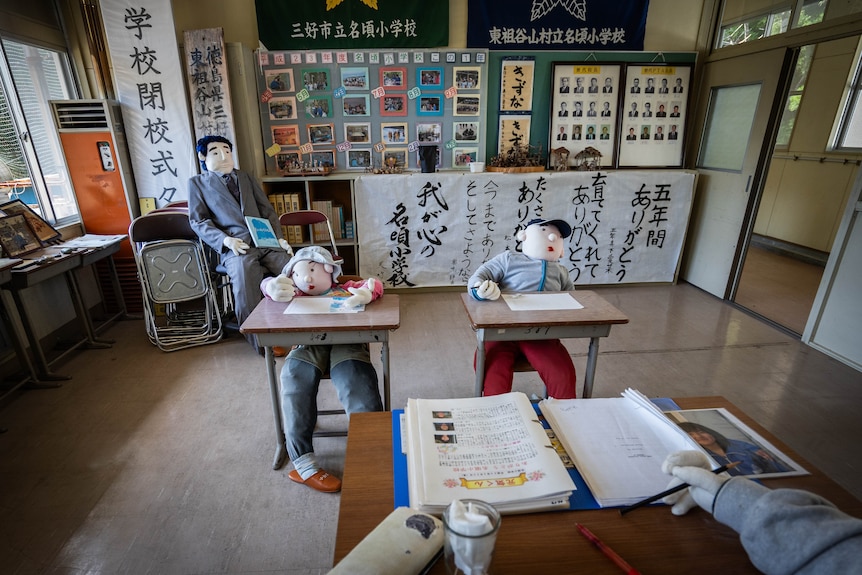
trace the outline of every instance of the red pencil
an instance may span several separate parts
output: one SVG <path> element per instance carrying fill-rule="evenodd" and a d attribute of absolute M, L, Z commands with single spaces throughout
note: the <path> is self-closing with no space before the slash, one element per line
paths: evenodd
<path fill-rule="evenodd" d="M 576 527 L 580 533 L 625 572 L 629 575 L 640 575 L 640 572 L 635 569 L 596 536 L 587 528 L 580 524 L 576 523 Z"/>

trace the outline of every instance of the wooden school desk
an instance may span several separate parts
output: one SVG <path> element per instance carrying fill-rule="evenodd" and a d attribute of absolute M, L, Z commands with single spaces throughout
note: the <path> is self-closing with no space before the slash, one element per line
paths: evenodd
<path fill-rule="evenodd" d="M 612 325 L 628 323 L 628 318 L 621 312 L 593 291 L 581 290 L 569 292 L 584 308 L 575 310 L 512 311 L 502 297 L 494 301 L 476 301 L 467 292 L 460 295 L 472 327 L 477 335 L 475 397 L 481 397 L 485 373 L 485 356 L 484 341 L 498 341 L 585 338 L 590 339 L 586 368 L 583 378 L 583 391 L 580 397 L 591 398 L 598 354 L 599 338 L 608 336 Z"/>
<path fill-rule="evenodd" d="M 643 575 L 759 573 L 750 562 L 734 531 L 716 521 L 705 511 L 696 509 L 681 517 L 672 516 L 669 506 L 659 505 L 637 509 L 621 517 L 617 508 L 576 511 L 557 511 L 520 515 L 503 515 L 490 571 L 495 575 L 534 573 L 539 574 L 621 574 L 620 569 L 577 532 L 575 523 L 583 524 Z M 340 560 L 392 511 L 394 503 L 391 413 L 360 413 L 351 416 L 347 446 L 333 564 Z M 673 398 L 682 409 L 724 407 L 809 471 L 812 475 L 762 480 L 770 488 L 784 487 L 806 489 L 825 497 L 849 514 L 862 518 L 862 503 L 785 445 L 722 397 Z M 430 573 L 442 574 L 447 571 L 439 560 Z"/>
<path fill-rule="evenodd" d="M 242 334 L 256 334 L 259 343 L 265 350 L 265 359 L 276 431 L 277 446 L 272 469 L 280 469 L 287 456 L 280 404 L 279 379 L 272 347 L 281 346 L 289 349 L 295 345 L 321 345 L 363 343 L 382 343 L 381 355 L 384 387 L 383 394 L 384 409 L 389 412 L 390 405 L 389 332 L 400 327 L 399 295 L 386 294 L 368 305 L 361 313 L 309 314 L 283 314 L 289 303 L 279 303 L 265 297 L 239 328 Z"/>

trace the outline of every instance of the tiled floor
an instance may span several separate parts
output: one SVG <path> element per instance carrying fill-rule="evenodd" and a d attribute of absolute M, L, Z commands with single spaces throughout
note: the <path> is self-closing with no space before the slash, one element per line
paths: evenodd
<path fill-rule="evenodd" d="M 275 439 L 262 359 L 238 336 L 213 345 L 164 354 L 147 342 L 141 321 L 125 321 L 105 332 L 118 341 L 112 349 L 83 351 L 55 370 L 74 376 L 59 389 L 23 392 L 0 408 L 0 424 L 10 430 L 0 438 L 0 572 L 11 573 L 321 574 L 330 568 L 340 496 L 317 493 L 287 480 L 287 469 L 271 470 Z M 632 323 L 616 327 L 602 343 L 594 395 L 615 396 L 628 386 L 652 396 L 723 395 L 858 497 L 862 498 L 862 466 L 854 455 L 862 429 L 862 375 L 743 312 L 685 283 L 675 286 L 606 288 L 596 290 L 629 316 Z M 392 402 L 401 408 L 409 397 L 469 396 L 473 385 L 472 352 L 476 344 L 456 292 L 401 294 L 402 326 L 392 336 Z M 315 439 L 319 460 L 336 475 L 342 473 L 345 438 Z M 584 371 L 587 343 L 567 342 L 580 374 Z M 517 390 L 541 393 L 534 374 L 518 374 Z M 320 394 L 327 405 L 336 403 L 329 387 Z"/>

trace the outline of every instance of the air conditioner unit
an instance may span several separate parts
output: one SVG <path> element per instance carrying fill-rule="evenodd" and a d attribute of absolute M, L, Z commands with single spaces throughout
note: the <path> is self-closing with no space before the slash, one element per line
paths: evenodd
<path fill-rule="evenodd" d="M 108 100 L 55 100 L 50 103 L 85 232 L 104 235 L 127 234 L 131 221 L 141 214 L 124 130 L 119 102 Z M 127 309 L 133 312 L 142 312 L 142 299 L 131 245 L 126 239 L 114 259 Z M 100 283 L 111 282 L 104 270 L 99 269 Z M 101 292 L 106 295 L 113 293 L 111 288 Z"/>

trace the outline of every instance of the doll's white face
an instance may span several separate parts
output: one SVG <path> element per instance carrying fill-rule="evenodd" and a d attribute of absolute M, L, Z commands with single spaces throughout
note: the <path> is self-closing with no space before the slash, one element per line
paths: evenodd
<path fill-rule="evenodd" d="M 226 143 L 220 142 L 212 142 L 208 144 L 206 157 L 199 158 L 204 161 L 208 171 L 218 173 L 223 175 L 228 174 L 234 169 L 234 161 L 230 147 Z"/>
<path fill-rule="evenodd" d="M 529 257 L 533 259 L 551 261 L 557 261 L 563 257 L 564 253 L 564 239 L 560 236 L 560 232 L 556 226 L 549 224 L 532 224 L 520 233 L 523 237 L 519 238 L 522 242 L 522 252 Z"/>
<path fill-rule="evenodd" d="M 308 295 L 321 295 L 328 292 L 332 286 L 332 275 L 333 269 L 331 265 L 316 262 L 308 260 L 304 260 L 296 263 L 293 268 L 291 277 L 295 285 L 299 290 Z"/>

